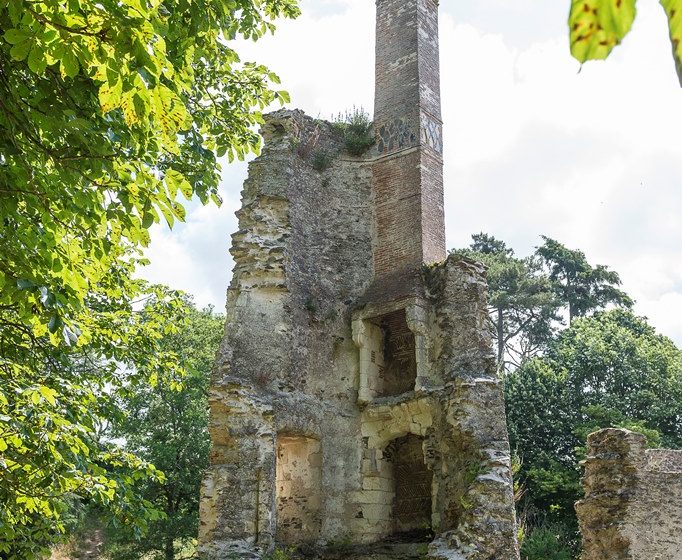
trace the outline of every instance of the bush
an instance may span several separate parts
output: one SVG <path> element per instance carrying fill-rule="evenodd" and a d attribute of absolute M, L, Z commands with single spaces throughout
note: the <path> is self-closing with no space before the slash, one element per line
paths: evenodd
<path fill-rule="evenodd" d="M 321 173 L 330 167 L 332 163 L 333 158 L 328 152 L 324 151 L 318 151 L 314 153 L 312 161 L 312 165 L 315 170 L 316 171 Z"/>
<path fill-rule="evenodd" d="M 537 528 L 534 530 L 525 538 L 521 547 L 521 560 L 572 560 L 574 556 L 572 548 L 566 541 L 566 537 L 565 532 L 562 527 L 549 526 Z"/>
<path fill-rule="evenodd" d="M 375 142 L 373 124 L 368 113 L 361 107 L 359 108 L 353 107 L 352 111 L 348 111 L 344 114 L 339 114 L 333 123 L 336 129 L 342 132 L 346 149 L 352 156 L 359 156 L 365 153 Z"/>

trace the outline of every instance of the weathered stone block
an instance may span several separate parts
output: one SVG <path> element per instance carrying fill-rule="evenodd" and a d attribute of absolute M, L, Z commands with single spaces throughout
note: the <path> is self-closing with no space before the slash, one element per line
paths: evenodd
<path fill-rule="evenodd" d="M 587 458 L 583 461 L 584 475 L 582 481 L 586 496 L 575 505 L 583 538 L 582 560 L 631 560 L 682 559 L 682 451 L 647 449 L 644 435 L 622 429 L 605 429 L 589 435 Z"/>

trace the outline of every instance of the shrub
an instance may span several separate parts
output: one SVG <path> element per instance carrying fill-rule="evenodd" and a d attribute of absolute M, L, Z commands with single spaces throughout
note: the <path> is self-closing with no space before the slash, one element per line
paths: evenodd
<path fill-rule="evenodd" d="M 565 542 L 565 537 L 563 528 L 551 526 L 537 528 L 524 538 L 521 550 L 521 560 L 573 560 L 573 551 L 570 545 Z"/>
<path fill-rule="evenodd" d="M 348 111 L 344 114 L 339 114 L 333 123 L 336 129 L 342 132 L 346 149 L 352 156 L 359 156 L 365 153 L 375 142 L 373 124 L 368 113 L 362 108 L 353 107 L 352 111 Z"/>
<path fill-rule="evenodd" d="M 312 165 L 315 170 L 320 173 L 324 171 L 330 167 L 332 162 L 332 156 L 328 152 L 324 151 L 318 151 L 314 153 L 312 161 Z"/>

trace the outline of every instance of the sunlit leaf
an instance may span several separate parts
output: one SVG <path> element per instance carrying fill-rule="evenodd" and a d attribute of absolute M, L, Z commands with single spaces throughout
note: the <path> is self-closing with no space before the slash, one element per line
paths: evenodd
<path fill-rule="evenodd" d="M 583 63 L 589 60 L 601 60 L 606 59 L 615 46 L 621 42 L 631 29 L 636 13 L 636 0 L 572 0 L 571 10 L 569 18 L 571 53 L 579 62 Z"/>
<path fill-rule="evenodd" d="M 671 42 L 677 73 L 682 86 L 682 0 L 661 0 L 661 3 L 665 10 L 668 18 Z"/>

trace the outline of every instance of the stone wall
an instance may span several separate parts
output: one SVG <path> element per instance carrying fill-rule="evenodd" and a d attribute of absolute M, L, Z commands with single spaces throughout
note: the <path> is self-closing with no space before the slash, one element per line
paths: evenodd
<path fill-rule="evenodd" d="M 322 520 L 321 515 L 322 497 L 321 478 L 322 457 L 320 440 L 299 436 L 288 436 L 281 433 L 277 439 L 276 474 L 277 523 L 276 540 L 285 545 L 298 545 L 316 542 L 320 534 Z"/>
<path fill-rule="evenodd" d="M 645 436 L 623 429 L 605 429 L 590 435 L 588 439 L 588 455 L 585 461 L 583 483 L 586 498 L 575 504 L 583 537 L 583 560 L 682 560 L 682 451 L 647 449 Z"/>
<path fill-rule="evenodd" d="M 240 230 L 233 236 L 234 275 L 228 293 L 226 330 L 213 373 L 210 396 L 211 465 L 202 486 L 200 544 L 208 559 L 261 558 L 276 546 L 297 545 L 319 559 L 394 560 L 518 560 L 510 458 L 501 385 L 497 378 L 487 320 L 487 285 L 483 266 L 445 255 L 438 47 L 438 13 L 436 0 L 377 0 L 377 94 L 375 112 L 376 146 L 359 158 L 348 155 L 340 128 L 291 110 L 267 116 L 263 129 L 265 151 L 250 166 L 238 217 Z"/>
<path fill-rule="evenodd" d="M 204 552 L 211 558 L 257 558 L 277 544 L 307 545 L 329 559 L 340 542 L 367 547 L 408 530 L 433 534 L 429 555 L 435 559 L 513 560 L 517 558 L 509 449 L 506 436 L 503 400 L 486 327 L 486 284 L 483 266 L 453 258 L 418 272 L 424 294 L 385 303 L 361 303 L 372 278 L 373 214 L 370 164 L 344 154 L 341 139 L 329 124 L 311 119 L 296 111 L 281 111 L 268 117 L 264 130 L 266 149 L 251 165 L 239 218 L 240 229 L 233 237 L 235 273 L 228 295 L 226 332 L 215 365 L 210 396 L 212 450 L 210 467 L 202 488 L 200 540 Z M 412 472 L 424 492 L 413 497 L 423 512 L 412 520 L 400 515 L 406 508 L 404 474 Z M 384 355 L 411 352 L 388 374 L 389 390 L 385 389 Z M 329 168 L 316 172 L 311 162 L 317 149 L 333 154 Z M 371 558 L 356 548 L 347 558 Z"/>
<path fill-rule="evenodd" d="M 309 531 L 305 540 L 343 539 L 348 530 L 350 509 L 345 496 L 360 485 L 359 421 L 356 406 L 358 359 L 351 332 L 350 310 L 372 279 L 372 209 L 371 170 L 365 162 L 342 154 L 343 140 L 330 124 L 312 119 L 297 111 L 281 111 L 268 116 L 262 131 L 266 144 L 261 156 L 250 164 L 249 175 L 243 189 L 238 232 L 233 235 L 234 276 L 228 290 L 226 331 L 214 366 L 209 401 L 211 409 L 210 431 L 212 440 L 211 466 L 202 487 L 200 540 L 209 556 L 225 559 L 232 553 L 253 557 L 273 546 L 277 535 L 277 441 L 280 436 L 297 436 L 319 441 L 325 450 L 333 449 L 335 453 L 320 466 L 324 492 L 317 535 Z M 326 153 L 332 161 L 327 168 L 317 171 L 312 164 L 317 153 Z"/>

